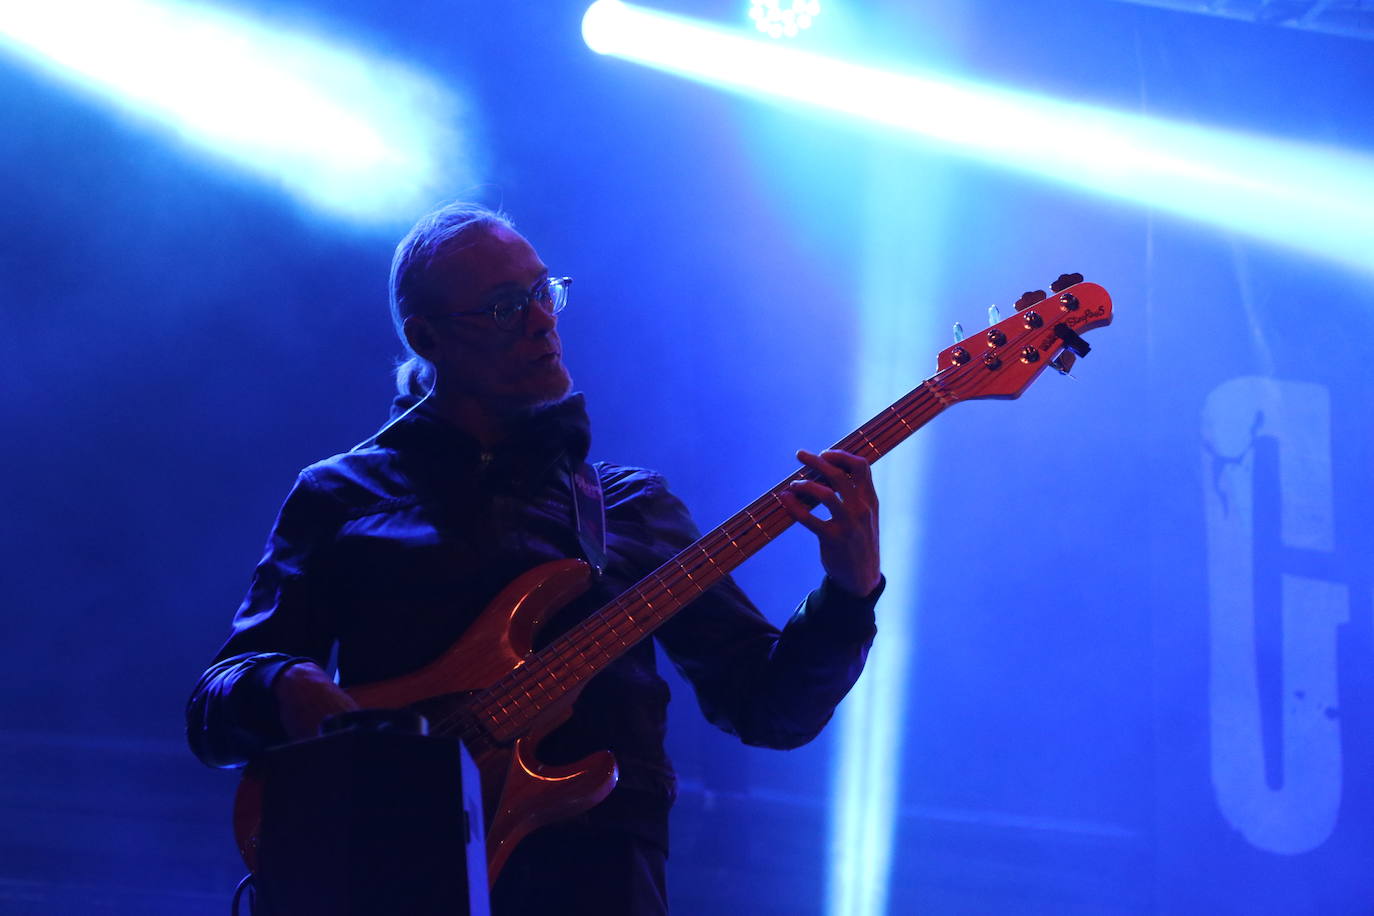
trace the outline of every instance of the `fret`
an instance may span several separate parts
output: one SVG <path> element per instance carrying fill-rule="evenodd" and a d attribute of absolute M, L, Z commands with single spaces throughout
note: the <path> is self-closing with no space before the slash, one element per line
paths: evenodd
<path fill-rule="evenodd" d="M 588 663 L 595 663 L 607 653 L 605 648 L 593 633 L 584 633 L 582 643 L 579 648 L 578 659 L 584 666 Z"/>
<path fill-rule="evenodd" d="M 606 624 L 607 631 L 612 635 L 621 646 L 628 646 L 626 639 L 627 635 L 634 633 L 634 627 L 627 627 L 624 633 L 620 628 L 622 620 L 613 615 Z M 627 620 L 633 621 L 627 610 L 620 615 Z"/>
<path fill-rule="evenodd" d="M 897 419 L 908 431 L 908 433 L 915 433 L 915 428 L 911 426 L 901 412 L 897 409 L 896 405 L 888 407 L 888 412 L 892 413 Z"/>
<path fill-rule="evenodd" d="M 738 565 L 750 556 L 749 552 L 745 551 L 739 544 L 735 535 L 723 525 L 716 530 L 721 538 L 734 548 L 740 559 L 735 563 L 731 564 L 731 568 Z"/>
<path fill-rule="evenodd" d="M 705 589 L 699 584 L 687 569 L 683 568 L 682 572 L 687 578 L 689 583 L 698 590 L 699 594 L 704 593 Z"/>
<path fill-rule="evenodd" d="M 743 512 L 750 520 L 758 530 L 764 534 L 767 538 L 772 539 L 766 529 L 764 529 L 755 516 L 746 508 Z"/>
<path fill-rule="evenodd" d="M 600 659 L 600 664 L 604 664 L 608 662 L 619 655 L 619 652 L 613 650 L 599 641 L 596 644 L 597 653 Z"/>
<path fill-rule="evenodd" d="M 709 550 L 699 541 L 696 545 L 704 557 L 721 579 L 728 573 L 722 569 L 717 565 L 713 556 L 713 551 Z"/>
<path fill-rule="evenodd" d="M 667 594 L 671 601 L 676 601 L 676 595 L 671 587 L 669 587 L 663 577 L 657 571 L 650 575 Z M 676 559 L 668 561 L 670 563 L 676 563 Z"/>
<path fill-rule="evenodd" d="M 685 560 L 680 559 L 682 555 L 697 545 L 694 544 L 689 546 L 672 561 L 677 573 L 686 577 L 687 583 L 696 588 L 699 594 L 704 591 L 701 585 L 697 583 L 696 578 L 692 573 L 690 566 Z"/>
<path fill-rule="evenodd" d="M 739 546 L 739 541 L 735 539 L 734 534 L 725 534 L 725 537 L 730 538 L 730 543 L 739 553 L 739 562 L 743 563 L 753 555 L 753 551 L 746 551 L 746 549 Z"/>
<path fill-rule="evenodd" d="M 620 614 L 608 614 L 601 612 L 596 616 L 596 620 L 610 638 L 616 641 L 616 645 L 625 645 L 625 632 L 633 633 L 633 626 L 624 626 L 628 622 L 632 622 L 633 618 L 629 617 L 629 611 L 621 611 Z"/>

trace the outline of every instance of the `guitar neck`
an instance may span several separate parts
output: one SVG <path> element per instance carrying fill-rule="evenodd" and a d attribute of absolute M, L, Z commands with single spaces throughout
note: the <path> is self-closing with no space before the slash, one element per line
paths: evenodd
<path fill-rule="evenodd" d="M 476 708 L 498 740 L 508 740 L 522 734 L 538 715 L 659 628 L 672 616 L 788 528 L 794 521 L 778 497 L 795 480 L 820 480 L 818 472 L 802 467 L 536 654 L 484 693 Z M 955 401 L 941 386 L 939 372 L 833 446 L 875 462 Z"/>

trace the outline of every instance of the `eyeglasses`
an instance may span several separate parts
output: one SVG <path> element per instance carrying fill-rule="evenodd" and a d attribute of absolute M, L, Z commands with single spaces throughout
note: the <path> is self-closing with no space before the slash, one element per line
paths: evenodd
<path fill-rule="evenodd" d="M 441 318 L 490 314 L 498 328 L 507 331 L 517 331 L 522 327 L 526 311 L 532 302 L 537 302 L 546 307 L 551 314 L 557 314 L 566 308 L 570 287 L 573 281 L 571 277 L 550 277 L 540 280 L 526 292 L 509 292 L 496 296 L 485 306 L 479 309 L 436 314 L 428 317 Z"/>

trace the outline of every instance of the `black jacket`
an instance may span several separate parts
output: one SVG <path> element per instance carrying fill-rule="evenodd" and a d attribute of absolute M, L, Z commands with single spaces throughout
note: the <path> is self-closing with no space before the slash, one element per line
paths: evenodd
<path fill-rule="evenodd" d="M 342 686 L 389 679 L 423 666 L 449 647 L 501 588 L 522 572 L 549 560 L 580 555 L 569 472 L 585 460 L 591 437 L 581 396 L 574 396 L 537 414 L 490 454 L 454 427 L 420 409 L 412 411 L 357 448 L 305 468 L 285 501 L 229 638 L 194 690 L 187 709 L 188 738 L 194 754 L 211 767 L 237 767 L 264 748 L 285 740 L 271 692 L 272 681 L 286 666 L 306 657 L 326 667 L 335 648 Z M 654 635 L 691 685 L 708 720 L 750 744 L 789 749 L 818 734 L 858 676 L 874 635 L 873 597 L 859 599 L 824 580 L 779 633 L 728 578 L 696 600 Z M 587 684 L 569 721 L 542 743 L 540 753 L 547 762 L 567 762 L 604 747 L 615 752 L 622 773 L 617 791 L 591 814 L 661 841 L 675 786 L 663 745 L 668 687 L 657 674 L 652 643 L 645 640 Z M 647 470 L 597 463 L 605 495 L 607 565 L 591 592 L 558 614 L 541 635 L 546 640 L 616 596 L 699 536 L 684 505 L 667 491 L 662 477 Z"/>

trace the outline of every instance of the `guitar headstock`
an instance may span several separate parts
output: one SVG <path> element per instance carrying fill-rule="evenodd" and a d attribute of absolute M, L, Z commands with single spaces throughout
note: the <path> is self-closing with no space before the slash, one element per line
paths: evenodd
<path fill-rule="evenodd" d="M 1080 274 L 1067 274 L 1051 285 L 1051 295 L 1039 290 L 1025 294 L 1016 302 L 1016 313 L 940 352 L 937 373 L 929 382 L 939 387 L 949 401 L 989 398 L 1017 398 L 1046 367 L 1053 367 L 1065 373 L 1075 357 L 1086 355 L 1089 349 L 1081 334 L 1112 322 L 1112 301 L 1107 291 L 1097 284 L 1084 282 Z"/>

